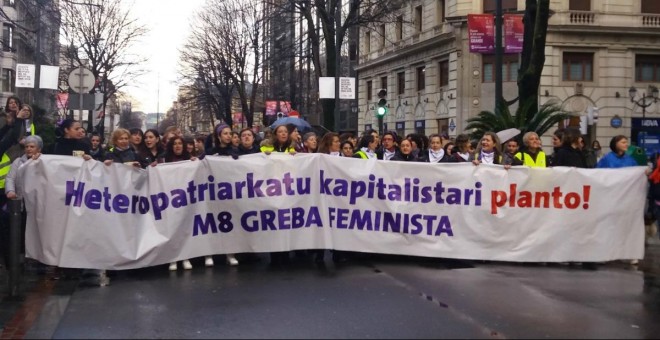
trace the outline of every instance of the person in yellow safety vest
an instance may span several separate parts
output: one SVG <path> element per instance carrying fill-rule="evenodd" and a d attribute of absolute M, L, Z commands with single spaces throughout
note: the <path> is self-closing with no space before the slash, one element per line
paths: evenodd
<path fill-rule="evenodd" d="M 299 136 L 296 126 L 292 124 L 288 124 L 286 125 L 280 125 L 276 127 L 274 132 L 271 137 L 271 141 L 270 145 L 263 145 L 260 147 L 260 151 L 266 154 L 269 154 L 273 152 L 285 152 L 294 154 L 296 153 L 295 149 L 294 142 Z"/>
<path fill-rule="evenodd" d="M 353 158 L 370 159 L 378 159 L 378 155 L 376 153 L 376 149 L 378 146 L 379 141 L 378 137 L 373 134 L 364 134 L 361 138 L 358 144 L 357 151 L 353 154 Z"/>
<path fill-rule="evenodd" d="M 514 156 L 518 159 L 522 161 L 523 165 L 530 167 L 539 167 L 543 168 L 547 167 L 546 158 L 545 154 L 541 148 L 541 141 L 537 133 L 531 131 L 524 134 L 523 139 L 523 143 L 525 147 L 524 151 L 519 152 Z"/>
<path fill-rule="evenodd" d="M 7 136 L 3 136 L 2 145 L 6 147 L 6 151 L 3 151 L 0 161 L 0 190 L 4 191 L 5 187 L 5 179 L 10 170 L 11 164 L 15 159 L 21 156 L 22 151 L 22 147 L 19 143 L 24 137 L 25 133 L 29 131 L 29 135 L 34 135 L 34 125 L 28 122 L 32 115 L 32 110 L 30 106 L 24 103 L 17 115 L 15 122 L 10 117 L 8 120 L 8 124 L 12 125 L 13 127 Z M 29 130 L 23 128 L 28 126 Z"/>

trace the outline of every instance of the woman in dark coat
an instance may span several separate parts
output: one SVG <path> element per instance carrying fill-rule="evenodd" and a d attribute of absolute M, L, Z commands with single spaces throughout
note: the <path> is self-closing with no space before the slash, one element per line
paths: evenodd
<path fill-rule="evenodd" d="M 91 159 L 90 152 L 90 145 L 84 141 L 84 131 L 80 123 L 71 119 L 65 119 L 60 125 L 58 132 L 61 134 L 61 137 L 57 140 L 53 149 L 53 154 L 57 155 L 80 156 L 87 160 Z"/>
<path fill-rule="evenodd" d="M 552 166 L 561 166 L 583 168 L 587 168 L 587 164 L 584 155 L 580 149 L 580 141 L 581 135 L 578 129 L 572 128 L 567 128 L 564 132 L 561 145 L 554 155 L 553 157 Z"/>

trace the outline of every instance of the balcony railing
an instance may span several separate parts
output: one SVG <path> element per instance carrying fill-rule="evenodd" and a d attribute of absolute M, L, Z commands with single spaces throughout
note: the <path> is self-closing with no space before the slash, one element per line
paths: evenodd
<path fill-rule="evenodd" d="M 660 15 L 643 14 L 642 19 L 642 25 L 645 27 L 660 27 Z"/>
<path fill-rule="evenodd" d="M 586 25 L 594 24 L 595 15 L 593 12 L 585 11 L 571 11 L 569 14 L 569 20 L 571 24 L 575 24 Z"/>

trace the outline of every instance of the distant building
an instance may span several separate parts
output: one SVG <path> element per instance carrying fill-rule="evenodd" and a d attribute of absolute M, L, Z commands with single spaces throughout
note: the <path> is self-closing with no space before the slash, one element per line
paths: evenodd
<path fill-rule="evenodd" d="M 0 21 L 3 29 L 0 52 L 0 102 L 3 108 L 7 98 L 12 95 L 16 95 L 25 102 L 45 108 L 49 113 L 57 110 L 55 102 L 55 90 L 41 90 L 41 102 L 36 102 L 34 89 L 28 88 L 16 88 L 15 84 L 16 74 L 16 64 L 35 64 L 37 53 L 39 53 L 41 65 L 50 65 L 57 66 L 59 62 L 59 44 L 60 14 L 58 8 L 58 1 L 54 0 L 39 1 L 35 0 L 2 0 L 2 10 L 4 15 L 0 16 Z M 41 26 L 40 35 L 41 46 L 40 50 L 36 52 L 36 29 L 39 22 Z"/>
<path fill-rule="evenodd" d="M 360 130 L 378 127 L 374 113 L 378 90 L 384 88 L 388 91 L 389 114 L 385 118 L 386 129 L 395 130 L 402 135 L 418 131 L 426 134 L 447 132 L 452 137 L 464 131 L 467 119 L 476 116 L 481 110 L 494 110 L 494 55 L 470 53 L 467 20 L 467 14 L 494 13 L 496 0 L 411 0 L 401 7 L 394 22 L 377 25 L 371 30 L 361 29 L 360 36 L 358 125 Z M 599 118 L 596 126 L 588 129 L 588 137 L 606 147 L 613 135 L 621 134 L 632 137 L 633 142 L 640 143 L 645 135 L 656 142 L 654 148 L 660 149 L 660 125 L 659 104 L 652 99 L 631 102 L 628 91 L 632 85 L 638 89 L 637 98 L 653 92 L 651 86 L 660 86 L 660 0 L 629 1 L 625 0 L 598 1 L 582 0 L 564 1 L 551 1 L 551 13 L 545 51 L 546 59 L 540 89 L 540 103 L 556 99 L 565 109 L 585 118 L 590 108 L 599 107 Z M 504 96 L 508 101 L 517 97 L 518 54 L 505 54 L 503 64 Z M 501 0 L 504 13 L 523 13 L 525 1 Z M 566 122 L 566 125 L 579 126 L 580 117 Z M 544 146 L 550 145 L 550 137 L 543 137 Z"/>

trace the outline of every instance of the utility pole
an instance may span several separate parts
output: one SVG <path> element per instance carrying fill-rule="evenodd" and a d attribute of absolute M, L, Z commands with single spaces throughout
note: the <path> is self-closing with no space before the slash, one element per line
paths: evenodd
<path fill-rule="evenodd" d="M 503 58 L 502 37 L 503 33 L 502 28 L 502 0 L 496 0 L 495 27 L 495 47 L 496 51 L 495 70 L 495 106 L 494 111 L 496 114 L 500 114 L 498 103 L 503 97 L 503 83 L 502 70 Z"/>
<path fill-rule="evenodd" d="M 335 17 L 335 92 L 334 118 L 334 122 L 333 131 L 337 132 L 339 129 L 340 103 L 339 94 L 340 85 L 339 82 L 341 62 L 340 60 L 341 56 L 341 50 L 339 32 L 341 28 L 341 12 L 342 0 L 336 0 Z"/>
<path fill-rule="evenodd" d="M 41 55 L 41 40 L 42 22 L 41 18 L 42 12 L 42 7 L 46 2 L 48 0 L 36 0 L 36 6 L 37 10 L 36 19 L 36 28 L 35 32 L 36 38 L 36 44 L 34 61 L 35 63 L 35 71 L 34 94 L 34 102 L 37 106 L 41 107 L 41 98 L 40 83 Z"/>

